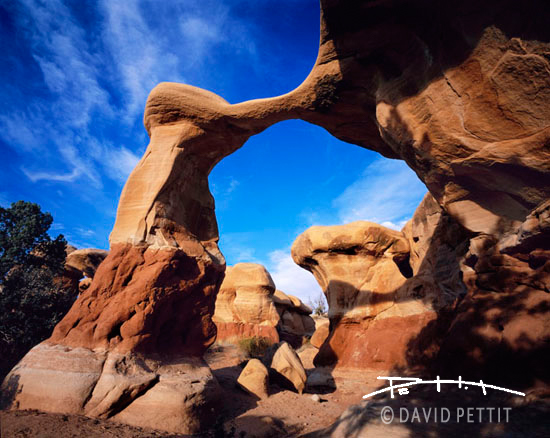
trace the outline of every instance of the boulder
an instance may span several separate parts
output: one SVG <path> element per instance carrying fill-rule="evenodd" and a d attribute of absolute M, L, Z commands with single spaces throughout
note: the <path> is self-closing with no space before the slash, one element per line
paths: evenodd
<path fill-rule="evenodd" d="M 305 370 L 299 357 L 291 346 L 287 342 L 282 342 L 277 348 L 270 363 L 270 368 L 274 370 L 279 381 L 285 385 L 293 388 L 301 394 L 303 392 L 307 378 Z"/>
<path fill-rule="evenodd" d="M 311 338 L 310 342 L 314 347 L 319 348 L 320 348 L 327 338 L 329 334 L 329 327 L 330 325 L 328 321 L 319 325 L 316 329 L 312 337 Z"/>
<path fill-rule="evenodd" d="M 239 376 L 237 382 L 241 387 L 250 393 L 260 398 L 260 399 L 267 398 L 269 393 L 269 374 L 267 369 L 259 359 L 250 359 Z"/>
<path fill-rule="evenodd" d="M 332 369 L 325 367 L 317 367 L 308 375 L 306 384 L 308 389 L 315 391 L 322 389 L 336 389 L 336 385 L 334 377 L 332 375 Z"/>

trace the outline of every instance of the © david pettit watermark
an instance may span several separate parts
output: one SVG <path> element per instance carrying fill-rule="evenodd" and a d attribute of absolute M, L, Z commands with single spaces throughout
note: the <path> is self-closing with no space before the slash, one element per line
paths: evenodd
<path fill-rule="evenodd" d="M 446 423 L 450 421 L 460 423 L 461 421 L 469 423 L 498 422 L 509 422 L 511 407 L 458 407 L 451 409 L 444 407 L 416 407 L 412 408 L 406 407 L 399 407 L 398 417 L 391 406 L 385 406 L 381 411 L 380 416 L 383 424 L 390 424 L 395 420 L 402 423 L 411 422 L 425 422 Z M 364 399 L 389 391 L 392 399 L 395 397 L 394 390 L 400 395 L 406 395 L 410 393 L 408 387 L 421 384 L 436 384 L 437 392 L 441 392 L 441 384 L 457 384 L 461 388 L 468 390 L 469 386 L 477 386 L 482 388 L 483 395 L 487 394 L 486 388 L 497 390 L 524 397 L 525 393 L 485 383 L 481 380 L 477 382 L 462 380 L 460 375 L 458 380 L 442 380 L 438 375 L 436 380 L 423 380 L 419 378 L 405 377 L 379 377 L 377 379 L 389 381 L 389 387 L 364 395 Z M 395 380 L 408 382 L 396 385 L 392 384 Z"/>

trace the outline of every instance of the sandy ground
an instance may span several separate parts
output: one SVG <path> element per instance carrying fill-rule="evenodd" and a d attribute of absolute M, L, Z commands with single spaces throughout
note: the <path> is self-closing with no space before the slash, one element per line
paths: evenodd
<path fill-rule="evenodd" d="M 245 356 L 236 346 L 225 346 L 215 346 L 208 351 L 205 358 L 223 389 L 223 408 L 218 418 L 218 424 L 212 425 L 213 430 L 204 432 L 203 437 L 233 437 L 237 438 L 270 437 L 295 437 L 322 429 L 333 423 L 347 407 L 360 402 L 362 395 L 374 385 L 368 385 L 368 381 L 375 383 L 376 375 L 369 376 L 364 374 L 334 377 L 339 388 L 333 392 L 321 394 L 321 402 L 314 401 L 310 392 L 299 394 L 272 384 L 270 388 L 270 397 L 264 400 L 260 400 L 237 387 L 236 381 L 246 361 Z M 163 432 L 133 427 L 106 420 L 91 419 L 83 416 L 51 414 L 35 411 L 0 412 L 0 438 L 25 438 L 29 437 L 54 438 L 83 437 L 89 438 L 104 437 L 184 437 Z M 307 348 L 300 354 L 305 367 L 310 371 L 313 367 L 312 361 L 317 349 Z"/>
<path fill-rule="evenodd" d="M 362 396 L 383 386 L 377 379 L 379 371 L 343 372 L 334 371 L 333 375 L 338 389 L 320 394 L 321 402 L 313 401 L 311 391 L 300 394 L 271 384 L 269 398 L 260 400 L 238 388 L 236 381 L 247 359 L 236 346 L 213 346 L 207 353 L 205 358 L 223 389 L 223 408 L 219 414 L 217 424 L 199 436 L 207 438 L 299 437 L 310 438 L 324 437 L 331 433 L 340 438 L 371 436 L 376 437 L 470 437 L 550 437 L 550 408 L 544 403 L 513 406 L 511 423 L 493 425 L 483 424 L 429 423 L 423 422 L 385 425 L 380 421 L 382 409 L 389 404 L 397 414 L 401 407 L 437 407 L 443 396 L 435 392 L 435 388 L 424 390 L 405 398 L 391 400 L 388 394 L 358 406 L 352 407 L 363 401 Z M 179 435 L 127 426 L 106 420 L 91 419 L 81 416 L 50 414 L 34 411 L 0 412 L 0 438 L 25 438 L 30 437 L 55 438 L 84 437 L 88 438 L 111 437 L 129 438 L 162 437 L 184 437 Z M 503 404 L 502 400 L 488 399 L 479 393 L 459 391 L 455 388 L 444 395 L 446 406 L 452 410 L 459 406 L 488 406 L 492 403 Z M 355 418 L 361 418 L 360 425 L 368 424 L 368 432 L 358 434 L 360 427 L 338 424 L 337 419 L 349 408 L 348 412 L 354 411 Z M 317 349 L 310 347 L 302 350 L 299 355 L 309 373 L 313 369 L 312 361 Z"/>
<path fill-rule="evenodd" d="M 283 436 L 294 437 L 320 430 L 330 425 L 351 405 L 361 402 L 364 394 L 380 384 L 375 380 L 379 373 L 374 371 L 370 373 L 361 372 L 333 373 L 338 389 L 333 392 L 320 391 L 321 402 L 314 401 L 312 397 L 313 393 L 307 390 L 302 394 L 282 388 L 272 383 L 270 387 L 270 396 L 262 401 L 246 393 L 237 387 L 236 380 L 242 369 L 240 365 L 245 359 L 235 347 L 226 346 L 218 350 L 214 349 L 207 354 L 206 359 L 226 394 L 225 412 L 221 413 L 225 418 L 224 425 L 225 432 L 230 435 L 233 429 L 235 437 L 240 437 L 244 431 L 246 437 Z M 313 368 L 312 360 L 318 350 L 312 347 L 299 353 L 308 374 Z"/>

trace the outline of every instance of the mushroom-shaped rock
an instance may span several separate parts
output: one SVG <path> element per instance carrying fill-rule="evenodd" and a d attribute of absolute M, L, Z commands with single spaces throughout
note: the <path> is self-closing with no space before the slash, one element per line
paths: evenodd
<path fill-rule="evenodd" d="M 276 372 L 276 376 L 287 386 L 291 386 L 297 390 L 300 394 L 303 392 L 307 378 L 305 370 L 299 357 L 292 347 L 287 342 L 282 342 L 276 350 L 271 361 L 270 367 Z"/>
<path fill-rule="evenodd" d="M 297 264 L 312 272 L 326 295 L 329 307 L 329 317 L 373 317 L 392 306 L 397 289 L 404 283 L 407 272 L 410 268 L 408 262 L 410 249 L 408 241 L 402 233 L 371 222 L 359 221 L 345 225 L 337 226 L 315 226 L 308 229 L 296 239 L 292 247 L 292 257 Z"/>
<path fill-rule="evenodd" d="M 242 371 L 237 380 L 238 384 L 244 389 L 254 395 L 262 399 L 268 397 L 269 389 L 269 374 L 267 369 L 261 361 L 257 359 L 250 359 Z"/>
<path fill-rule="evenodd" d="M 297 238 L 292 247 L 292 255 L 296 263 L 311 271 L 323 289 L 329 306 L 328 317 L 332 321 L 330 334 L 326 325 L 312 340 L 320 349 L 314 361 L 317 366 L 336 366 L 340 367 L 385 369 L 406 364 L 410 340 L 420 332 L 435 315 L 429 304 L 413 297 L 409 279 L 414 274 L 410 265 L 410 244 L 405 234 L 371 222 L 359 221 L 347 225 L 311 228 Z"/>
<path fill-rule="evenodd" d="M 227 268 L 225 277 L 217 296 L 213 320 L 218 330 L 217 340 L 222 341 L 233 341 L 240 338 L 256 336 L 269 338 L 273 342 L 278 342 L 279 338 L 276 328 L 280 320 L 273 298 L 275 286 L 269 273 L 262 265 L 251 263 L 240 263 Z"/>

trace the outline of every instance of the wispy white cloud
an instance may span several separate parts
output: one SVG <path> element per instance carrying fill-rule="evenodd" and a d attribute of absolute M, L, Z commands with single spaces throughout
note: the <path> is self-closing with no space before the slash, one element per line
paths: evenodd
<path fill-rule="evenodd" d="M 122 184 L 126 181 L 129 175 L 138 163 L 140 158 L 135 154 L 124 146 L 118 147 L 107 147 L 104 150 L 104 155 L 103 153 L 105 169 L 109 176 L 114 180 L 118 181 Z"/>
<path fill-rule="evenodd" d="M 228 186 L 226 190 L 226 194 L 229 194 L 233 192 L 240 184 L 241 183 L 237 180 L 233 178 L 231 178 L 231 179 Z"/>
<path fill-rule="evenodd" d="M 231 260 L 232 264 L 243 262 L 256 263 L 261 263 L 255 254 L 254 241 L 254 233 L 250 232 L 236 232 L 232 233 L 221 233 L 219 245 L 226 259 Z"/>
<path fill-rule="evenodd" d="M 269 255 L 268 269 L 275 283 L 277 288 L 289 294 L 296 296 L 306 303 L 317 299 L 322 290 L 312 274 L 295 264 L 290 255 L 290 247 L 273 251 Z"/>
<path fill-rule="evenodd" d="M 184 82 L 178 69 L 179 60 L 168 44 L 163 44 L 164 38 L 148 26 L 142 12 L 140 0 L 129 0 L 122 2 L 103 0 L 100 4 L 105 17 L 105 25 L 103 35 L 109 53 L 114 62 L 114 68 L 118 74 L 120 83 L 124 89 L 123 98 L 125 103 L 123 116 L 127 122 L 133 122 L 142 113 L 148 93 L 158 82 L 171 80 L 172 81 Z"/>
<path fill-rule="evenodd" d="M 333 201 L 333 205 L 338 211 L 338 215 L 341 223 L 347 223 L 359 220 L 366 220 L 381 224 L 399 230 L 411 216 L 427 191 L 425 186 L 411 169 L 403 161 L 380 158 L 371 163 L 357 180 L 349 186 Z"/>
<path fill-rule="evenodd" d="M 33 182 L 41 181 L 42 180 L 64 182 L 73 182 L 80 174 L 79 169 L 74 169 L 72 172 L 68 173 L 47 172 L 43 171 L 31 171 L 22 166 L 21 171 Z"/>
<path fill-rule="evenodd" d="M 94 236 L 96 234 L 94 230 L 84 228 L 80 227 L 77 227 L 75 230 L 80 236 L 85 238 L 88 237 Z"/>

